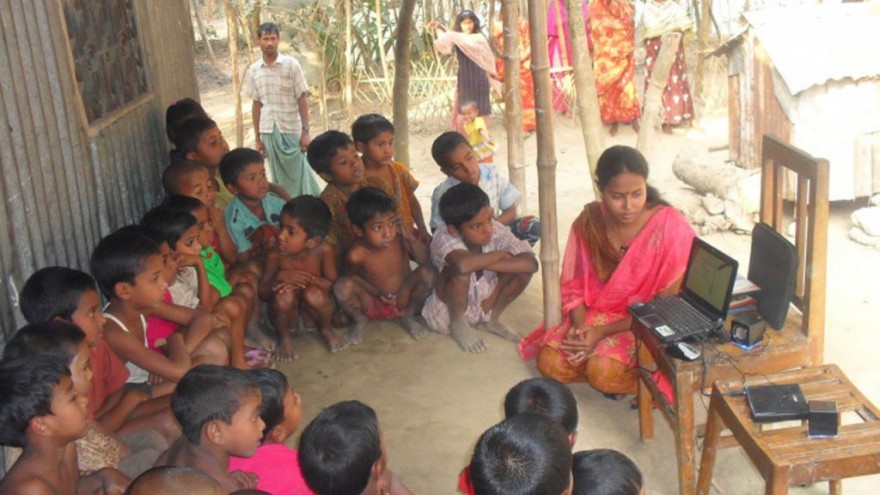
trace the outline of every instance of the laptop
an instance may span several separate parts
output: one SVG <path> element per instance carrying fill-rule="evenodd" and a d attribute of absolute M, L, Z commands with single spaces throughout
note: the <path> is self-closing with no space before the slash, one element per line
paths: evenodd
<path fill-rule="evenodd" d="M 710 333 L 722 327 L 727 314 L 738 266 L 737 261 L 696 236 L 692 244 L 682 290 L 678 295 L 660 298 L 644 303 L 637 303 L 628 307 L 629 313 L 647 327 L 652 329 L 661 342 L 670 343 L 693 337 L 704 338 Z"/>

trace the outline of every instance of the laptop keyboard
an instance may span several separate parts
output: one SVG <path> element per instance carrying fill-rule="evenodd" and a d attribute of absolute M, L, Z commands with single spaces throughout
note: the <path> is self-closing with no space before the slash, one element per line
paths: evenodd
<path fill-rule="evenodd" d="M 675 336 L 668 336 L 677 340 L 698 333 L 704 332 L 711 329 L 711 322 L 706 316 L 679 298 L 673 297 L 655 299 L 651 304 L 652 308 L 659 316 L 665 320 L 666 325 L 675 331 Z"/>

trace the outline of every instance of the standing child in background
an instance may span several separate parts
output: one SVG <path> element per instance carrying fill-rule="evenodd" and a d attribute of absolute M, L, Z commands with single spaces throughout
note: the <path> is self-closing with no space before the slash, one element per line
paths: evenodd
<path fill-rule="evenodd" d="M 355 234 L 346 210 L 346 203 L 353 193 L 364 187 L 375 187 L 381 189 L 391 196 L 393 194 L 389 185 L 381 178 L 365 176 L 363 163 L 351 138 L 343 132 L 331 130 L 318 135 L 309 145 L 307 154 L 310 165 L 321 178 L 328 183 L 319 197 L 331 209 L 332 223 L 328 240 L 333 246 L 338 260 L 344 255 L 355 240 Z"/>
<path fill-rule="evenodd" d="M 527 242 L 516 239 L 509 229 L 493 219 L 493 213 L 487 194 L 475 184 L 461 183 L 449 189 L 441 198 L 439 207 L 444 223 L 436 232 L 431 245 L 431 259 L 439 274 L 435 289 L 426 302 L 422 314 L 432 330 L 445 334 L 450 334 L 463 350 L 470 352 L 482 352 L 486 346 L 471 325 L 484 324 L 486 330 L 509 340 L 518 341 L 518 336 L 498 320 L 510 303 L 521 294 L 538 268 L 537 260 Z"/>
<path fill-rule="evenodd" d="M 496 145 L 491 137 L 486 123 L 483 117 L 479 115 L 477 104 L 472 101 L 463 103 L 461 107 L 461 112 L 463 120 L 463 129 L 469 143 L 476 154 L 480 163 L 492 163 L 493 161 Z"/>
<path fill-rule="evenodd" d="M 122 493 L 130 480 L 113 468 L 105 468 L 81 479 L 77 464 L 75 441 L 87 432 L 87 417 L 85 403 L 78 399 L 68 366 L 58 356 L 38 355 L 0 361 L 0 444 L 24 448 L 24 452 L 0 482 L 0 495 L 8 495 L 24 493 L 81 494 L 103 493 L 116 495 Z"/>
<path fill-rule="evenodd" d="M 644 480 L 641 472 L 634 462 L 625 455 L 617 451 L 609 449 L 595 449 L 575 453 L 573 464 L 573 482 L 572 495 L 644 495 L 645 491 Z"/>
<path fill-rule="evenodd" d="M 319 199 L 313 196 L 304 195 L 293 199 L 284 205 L 280 217 L 281 228 L 277 240 L 277 248 L 267 253 L 265 267 L 260 285 L 260 297 L 269 303 L 269 320 L 277 334 L 278 340 L 276 355 L 280 360 L 291 360 L 297 357 L 292 341 L 291 328 L 298 324 L 300 317 L 317 322 L 321 334 L 331 351 L 335 352 L 344 348 L 344 340 L 333 330 L 331 321 L 334 305 L 330 292 L 337 275 L 336 259 L 331 245 L 325 241 L 331 222 L 331 214 L 328 207 Z"/>
<path fill-rule="evenodd" d="M 302 413 L 301 397 L 292 390 L 284 374 L 274 369 L 259 369 L 248 372 L 256 377 L 261 393 L 260 416 L 264 423 L 262 443 L 251 458 L 230 457 L 230 472 L 239 471 L 254 473 L 258 479 L 256 488 L 275 495 L 308 495 L 312 493 L 308 488 L 300 471 L 298 452 L 286 446 L 285 442 L 298 428 Z"/>
<path fill-rule="evenodd" d="M 352 125 L 352 135 L 356 148 L 361 154 L 364 166 L 364 176 L 369 177 L 377 177 L 384 180 L 392 190 L 392 197 L 399 209 L 402 225 L 407 228 L 415 228 L 415 236 L 429 243 L 430 235 L 425 223 L 421 206 L 414 192 L 420 184 L 403 164 L 394 160 L 394 136 L 395 130 L 393 124 L 383 116 L 378 114 L 368 114 L 358 117 Z"/>
<path fill-rule="evenodd" d="M 317 495 L 331 495 L 340 493 L 370 495 L 412 495 L 410 491 L 387 466 L 387 456 L 375 411 L 359 401 L 343 401 L 335 404 L 323 410 L 306 428 L 301 435 L 299 455 L 302 475 L 310 489 Z"/>
<path fill-rule="evenodd" d="M 512 494 L 535 495 L 569 495 L 571 485 L 572 453 L 564 431 L 560 425 L 545 415 L 533 413 L 522 413 L 507 419 L 487 430 L 480 438 L 475 448 L 471 461 L 471 469 L 475 495 L 508 495 Z"/>
<path fill-rule="evenodd" d="M 225 217 L 226 225 L 241 257 L 263 259 L 266 253 L 274 247 L 280 220 L 280 212 L 286 200 L 270 192 L 265 170 L 263 155 L 255 150 L 247 148 L 239 148 L 230 152 L 223 158 L 220 168 L 221 178 L 228 189 L 234 194 L 236 198 L 225 208 Z"/>
<path fill-rule="evenodd" d="M 172 409 L 183 431 L 183 436 L 158 458 L 155 466 L 167 465 L 199 469 L 217 481 L 227 493 L 244 488 L 253 488 L 257 482 L 255 474 L 239 472 L 229 473 L 229 456 L 249 457 L 253 455 L 260 443 L 265 425 L 260 416 L 261 395 L 258 383 L 251 373 L 225 366 L 201 365 L 192 369 L 180 380 L 172 398 Z"/>
<path fill-rule="evenodd" d="M 448 178 L 434 189 L 432 196 L 431 228 L 436 231 L 443 222 L 439 206 L 441 198 L 447 190 L 459 183 L 466 183 L 479 186 L 489 197 L 489 203 L 496 221 L 508 227 L 518 239 L 527 240 L 532 247 L 540 239 L 540 223 L 538 218 L 533 216 L 517 217 L 517 206 L 522 194 L 489 163 L 480 164 L 476 154 L 465 136 L 456 132 L 446 132 L 437 137 L 432 145 L 431 153 L 434 160 Z"/>
<path fill-rule="evenodd" d="M 352 343 L 361 343 L 363 330 L 369 320 L 398 319 L 406 331 L 416 340 L 427 335 L 427 329 L 418 321 L 417 316 L 434 285 L 435 277 L 427 247 L 415 238 L 410 230 L 401 224 L 395 214 L 394 201 L 382 190 L 367 187 L 355 192 L 347 203 L 348 216 L 358 238 L 343 258 L 346 276 L 339 278 L 334 287 L 334 293 L 341 306 L 355 321 L 346 340 Z M 418 266 L 414 271 L 410 266 L 410 260 L 415 261 Z"/>

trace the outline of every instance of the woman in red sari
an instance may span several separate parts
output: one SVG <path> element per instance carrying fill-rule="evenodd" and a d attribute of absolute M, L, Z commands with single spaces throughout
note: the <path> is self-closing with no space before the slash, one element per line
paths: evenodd
<path fill-rule="evenodd" d="M 648 167 L 644 158 L 636 149 L 626 146 L 613 146 L 602 153 L 597 165 L 597 180 L 603 200 L 588 204 L 572 225 L 562 269 L 562 324 L 550 329 L 541 326 L 519 343 L 520 355 L 526 360 L 537 359 L 537 366 L 542 375 L 552 377 L 564 382 L 586 381 L 605 394 L 634 394 L 637 390 L 635 343 L 627 308 L 631 304 L 650 300 L 657 296 L 677 293 L 683 276 L 694 232 L 682 214 L 659 198 L 657 191 L 647 185 Z"/>
<path fill-rule="evenodd" d="M 630 0 L 593 0 L 589 6 L 590 39 L 593 49 L 593 64 L 602 122 L 611 125 L 609 133 L 613 136 L 617 133 L 618 123 L 631 123 L 635 131 L 639 131 L 638 120 L 642 112 L 636 93 L 635 72 L 634 8 Z"/>

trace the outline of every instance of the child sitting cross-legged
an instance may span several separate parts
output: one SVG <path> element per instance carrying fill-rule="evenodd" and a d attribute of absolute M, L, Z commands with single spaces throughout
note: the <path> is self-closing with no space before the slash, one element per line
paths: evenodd
<path fill-rule="evenodd" d="M 284 205 L 280 217 L 281 228 L 277 238 L 277 248 L 267 253 L 259 294 L 261 298 L 269 303 L 268 313 L 269 319 L 277 334 L 279 355 L 296 357 L 292 339 L 291 328 L 297 326 L 301 315 L 306 320 L 317 322 L 321 335 L 333 353 L 344 348 L 344 340 L 333 330 L 331 322 L 334 306 L 330 292 L 337 275 L 335 255 L 332 246 L 325 241 L 331 222 L 331 215 L 327 205 L 314 196 L 304 195 L 293 199 Z"/>
<path fill-rule="evenodd" d="M 87 416 L 85 400 L 79 399 L 67 364 L 58 355 L 32 355 L 0 361 L 0 444 L 24 448 L 24 452 L 0 482 L 0 495 L 27 493 L 54 494 L 73 494 L 122 493 L 130 480 L 113 468 L 104 468 L 90 475 L 81 478 L 77 464 L 77 452 L 74 442 L 87 433 Z"/>
<path fill-rule="evenodd" d="M 435 275 L 430 262 L 430 254 L 426 246 L 415 238 L 411 229 L 402 226 L 395 212 L 394 201 L 383 191 L 370 187 L 361 189 L 352 195 L 347 204 L 348 215 L 357 238 L 344 257 L 345 276 L 341 277 L 334 286 L 334 292 L 340 304 L 355 321 L 346 340 L 352 343 L 360 343 L 363 330 L 369 320 L 398 319 L 403 327 L 413 338 L 418 339 L 427 335 L 427 329 L 418 321 L 417 316 L 434 285 Z M 418 264 L 417 269 L 411 269 L 410 260 Z"/>
<path fill-rule="evenodd" d="M 517 190 L 491 163 L 479 163 L 478 155 L 465 136 L 457 132 L 450 131 L 442 134 L 436 138 L 432 145 L 431 154 L 443 173 L 448 176 L 446 180 L 436 187 L 432 193 L 431 228 L 437 231 L 443 221 L 439 205 L 441 199 L 447 190 L 459 183 L 466 183 L 478 186 L 488 195 L 490 207 L 498 222 L 508 227 L 518 239 L 527 240 L 532 247 L 540 238 L 540 223 L 538 218 L 534 216 L 517 217 L 517 206 L 521 197 L 521 191 Z"/>
<path fill-rule="evenodd" d="M 407 229 L 415 229 L 415 237 L 428 243 L 430 239 L 430 234 L 426 226 L 421 206 L 414 193 L 420 184 L 407 169 L 405 165 L 393 159 L 395 127 L 385 116 L 377 114 L 366 114 L 357 118 L 351 126 L 352 138 L 362 158 L 365 176 L 381 178 L 393 191 L 392 197 L 399 209 L 401 224 Z"/>
<path fill-rule="evenodd" d="M 234 456 L 230 458 L 229 472 L 240 471 L 255 473 L 258 479 L 256 488 L 276 495 L 306 495 L 311 494 L 300 472 L 298 453 L 285 445 L 285 441 L 298 429 L 302 413 L 301 397 L 291 389 L 283 373 L 272 369 L 256 369 L 248 372 L 256 377 L 261 393 L 260 416 L 265 424 L 262 442 L 252 457 L 246 458 Z"/>
<path fill-rule="evenodd" d="M 534 413 L 522 413 L 506 419 L 488 430 L 481 436 L 475 448 L 471 461 L 471 470 L 475 495 L 570 495 L 572 456 L 570 444 L 563 428 L 546 415 Z"/>
<path fill-rule="evenodd" d="M 200 365 L 191 370 L 180 380 L 172 398 L 172 408 L 184 434 L 156 460 L 156 466 L 167 465 L 199 469 L 217 481 L 226 493 L 245 488 L 253 488 L 257 482 L 255 474 L 238 471 L 229 473 L 229 456 L 249 457 L 253 455 L 261 441 L 265 424 L 260 416 L 261 394 L 256 377 L 249 372 L 226 366 Z"/>
<path fill-rule="evenodd" d="M 356 236 L 346 210 L 346 203 L 353 193 L 364 187 L 377 187 L 392 196 L 391 187 L 379 177 L 366 177 L 364 170 L 364 165 L 351 138 L 343 132 L 329 130 L 315 137 L 309 144 L 307 154 L 309 164 L 321 178 L 328 183 L 320 195 L 320 199 L 325 202 L 330 209 L 332 217 L 332 226 L 327 240 L 333 245 L 337 258 L 341 258 L 354 242 Z"/>
<path fill-rule="evenodd" d="M 475 184 L 461 183 L 450 188 L 441 198 L 439 207 L 444 223 L 435 233 L 431 246 L 431 259 L 439 274 L 435 289 L 426 301 L 422 314 L 431 329 L 439 333 L 450 334 L 463 350 L 470 352 L 481 352 L 486 348 L 484 343 L 472 325 L 481 324 L 487 330 L 509 340 L 518 341 L 519 337 L 498 320 L 508 306 L 525 288 L 538 267 L 537 261 L 528 243 L 515 238 L 509 229 L 493 219 L 493 213 L 487 194 Z"/>
<path fill-rule="evenodd" d="M 412 495 L 410 491 L 387 466 L 387 456 L 375 411 L 359 401 L 343 401 L 324 409 L 306 428 L 301 435 L 299 455 L 301 472 L 309 488 L 317 495 L 355 494 L 368 495 Z"/>

